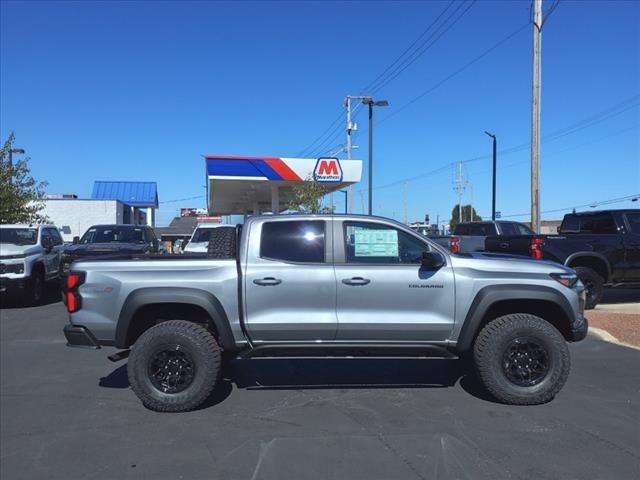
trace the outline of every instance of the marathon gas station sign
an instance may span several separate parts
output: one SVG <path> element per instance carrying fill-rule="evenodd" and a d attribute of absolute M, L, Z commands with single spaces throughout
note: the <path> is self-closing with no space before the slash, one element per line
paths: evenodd
<path fill-rule="evenodd" d="M 325 184 L 329 192 L 339 190 L 360 181 L 362 174 L 362 162 L 358 160 L 341 160 L 334 157 L 304 158 L 235 156 L 205 155 L 207 181 L 209 214 L 219 215 L 273 211 L 275 213 L 285 210 L 291 198 L 292 188 L 300 182 L 309 181 Z"/>

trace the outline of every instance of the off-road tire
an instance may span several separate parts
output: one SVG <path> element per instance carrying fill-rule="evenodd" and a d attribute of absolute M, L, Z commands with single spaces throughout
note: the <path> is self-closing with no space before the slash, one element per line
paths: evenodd
<path fill-rule="evenodd" d="M 510 314 L 491 321 L 479 333 L 475 341 L 473 354 L 475 367 L 480 381 L 489 393 L 497 400 L 503 403 L 515 405 L 532 405 L 545 403 L 553 399 L 566 382 L 570 369 L 570 359 L 568 347 L 561 333 L 551 324 L 539 317 L 528 314 Z M 516 339 L 529 339 L 540 344 L 546 352 L 548 360 L 548 369 L 540 382 L 532 386 L 521 386 L 511 381 L 503 367 L 506 353 Z"/>
<path fill-rule="evenodd" d="M 233 228 L 221 227 L 223 228 L 215 228 L 211 229 L 208 247 L 207 251 L 209 256 L 216 259 L 228 259 L 236 257 L 236 241 L 237 237 L 236 230 Z"/>
<path fill-rule="evenodd" d="M 163 412 L 180 412 L 192 410 L 200 406 L 211 395 L 219 380 L 221 372 L 221 350 L 213 334 L 202 325 L 187 321 L 173 320 L 157 324 L 142 334 L 131 349 L 127 370 L 129 383 L 133 391 L 148 409 Z M 195 371 L 192 382 L 183 390 L 177 393 L 165 393 L 154 386 L 149 372 L 151 363 L 157 351 L 168 345 L 177 345 L 191 357 Z"/>
<path fill-rule="evenodd" d="M 42 304 L 44 300 L 46 291 L 46 285 L 44 273 L 41 267 L 35 267 L 27 284 L 27 288 L 25 294 L 25 301 L 31 306 L 37 306 Z"/>
<path fill-rule="evenodd" d="M 604 280 L 597 272 L 590 268 L 586 267 L 576 267 L 575 270 L 578 276 L 586 288 L 586 296 L 585 309 L 593 309 L 602 300 L 604 293 Z"/>

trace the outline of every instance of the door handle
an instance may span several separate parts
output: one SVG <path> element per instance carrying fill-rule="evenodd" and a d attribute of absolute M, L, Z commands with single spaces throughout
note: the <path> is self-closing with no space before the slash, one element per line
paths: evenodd
<path fill-rule="evenodd" d="M 509 243 L 507 242 L 502 242 L 501 244 L 500 242 L 500 247 L 503 248 L 507 248 L 509 247 Z"/>
<path fill-rule="evenodd" d="M 351 286 L 362 286 L 366 285 L 370 283 L 370 281 L 371 280 L 360 277 L 353 277 L 350 279 L 343 279 L 342 282 L 343 284 Z"/>
<path fill-rule="evenodd" d="M 278 285 L 283 282 L 282 281 L 282 280 L 274 278 L 275 277 L 265 277 L 265 278 L 253 280 L 253 283 L 260 286 L 274 286 Z"/>

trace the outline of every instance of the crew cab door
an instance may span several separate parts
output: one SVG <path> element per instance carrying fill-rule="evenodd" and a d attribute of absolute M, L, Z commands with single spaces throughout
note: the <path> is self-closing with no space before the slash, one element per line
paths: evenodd
<path fill-rule="evenodd" d="M 315 219 L 305 220 L 275 218 L 252 224 L 248 232 L 244 281 L 246 321 L 247 328 L 253 341 L 260 342 L 334 340 L 337 327 L 335 275 L 332 262 L 332 223 L 324 220 Z"/>
<path fill-rule="evenodd" d="M 336 339 L 344 341 L 444 341 L 449 337 L 454 325 L 455 290 L 453 272 L 449 262 L 437 269 L 425 269 L 421 267 L 422 252 L 432 249 L 427 242 L 418 236 L 386 223 L 365 220 L 349 221 L 339 220 L 334 227 L 336 232 L 334 251 L 337 291 L 338 333 Z"/>

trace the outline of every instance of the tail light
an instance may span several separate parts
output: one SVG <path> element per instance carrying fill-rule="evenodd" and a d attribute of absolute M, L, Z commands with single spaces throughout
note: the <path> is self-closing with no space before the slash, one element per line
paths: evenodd
<path fill-rule="evenodd" d="M 79 287 L 84 281 L 84 273 L 76 273 L 74 272 L 67 275 L 65 283 L 65 287 L 64 302 L 69 313 L 77 312 L 81 307 L 81 297 L 79 293 Z"/>
<path fill-rule="evenodd" d="M 539 236 L 535 236 L 531 238 L 529 249 L 531 257 L 539 260 L 543 258 L 543 248 L 545 244 L 544 238 Z"/>
<path fill-rule="evenodd" d="M 458 253 L 460 250 L 460 238 L 456 236 L 453 236 L 450 240 L 450 252 L 453 253 Z"/>

